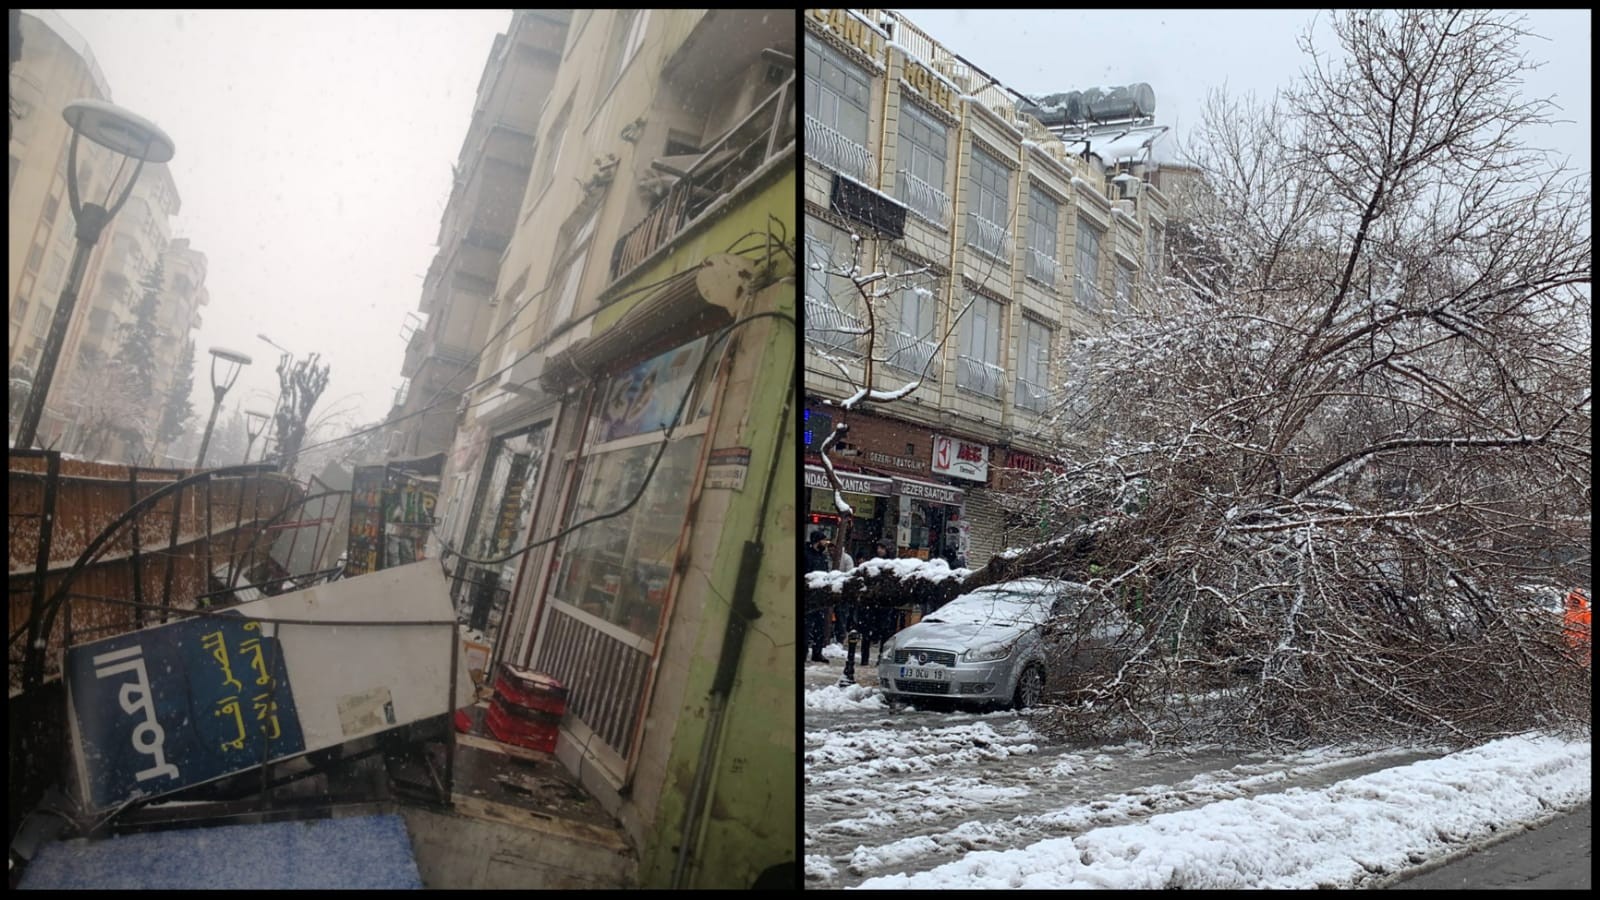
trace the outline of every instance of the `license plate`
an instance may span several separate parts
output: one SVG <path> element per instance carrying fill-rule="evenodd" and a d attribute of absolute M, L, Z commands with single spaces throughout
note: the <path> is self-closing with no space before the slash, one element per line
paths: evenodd
<path fill-rule="evenodd" d="M 946 680 L 946 670 L 938 668 L 900 667 L 900 678 L 911 680 L 942 681 Z"/>

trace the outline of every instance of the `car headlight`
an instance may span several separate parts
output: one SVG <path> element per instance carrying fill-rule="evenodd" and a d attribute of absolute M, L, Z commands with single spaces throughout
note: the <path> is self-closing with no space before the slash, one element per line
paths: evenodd
<path fill-rule="evenodd" d="M 1008 643 L 995 643 L 984 645 L 966 650 L 962 655 L 965 660 L 974 662 L 998 660 L 1006 658 L 1011 651 L 1012 645 Z"/>

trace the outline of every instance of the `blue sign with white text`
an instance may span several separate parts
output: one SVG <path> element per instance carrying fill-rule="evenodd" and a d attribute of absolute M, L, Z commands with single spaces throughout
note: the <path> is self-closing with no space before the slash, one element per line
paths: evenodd
<path fill-rule="evenodd" d="M 261 635 L 261 623 L 236 614 L 192 618 L 71 648 L 66 654 L 66 675 L 81 746 L 81 759 L 92 809 L 103 810 L 131 799 L 164 794 L 250 768 L 262 762 L 302 753 L 306 749 L 278 639 Z"/>

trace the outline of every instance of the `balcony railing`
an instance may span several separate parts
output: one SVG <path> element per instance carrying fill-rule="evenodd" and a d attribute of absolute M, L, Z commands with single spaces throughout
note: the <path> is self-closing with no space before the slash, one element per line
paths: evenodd
<path fill-rule="evenodd" d="M 874 184 L 871 174 L 874 168 L 872 155 L 867 148 L 813 117 L 806 115 L 804 144 L 806 156 L 825 166 L 852 177 L 865 184 Z"/>
<path fill-rule="evenodd" d="M 988 255 L 1002 261 L 1006 259 L 1005 246 L 1009 235 L 1005 228 L 976 215 L 969 214 L 966 236 L 967 244 Z"/>
<path fill-rule="evenodd" d="M 894 329 L 887 329 L 880 332 L 882 357 L 885 364 L 902 371 L 925 376 L 928 380 L 937 381 L 939 377 L 939 366 L 935 356 L 937 345 L 934 341 L 921 339 Z"/>
<path fill-rule="evenodd" d="M 732 194 L 769 161 L 786 151 L 795 140 L 795 81 L 793 76 L 701 155 L 685 174 L 638 224 L 620 238 L 613 251 L 611 273 L 613 280 L 635 268 L 723 199 Z"/>
<path fill-rule="evenodd" d="M 957 359 L 957 386 L 978 393 L 998 399 L 1001 395 L 1005 372 L 999 366 L 961 354 Z"/>
<path fill-rule="evenodd" d="M 896 195 L 913 213 L 942 228 L 948 227 L 950 219 L 950 200 L 947 194 L 923 181 L 905 170 L 899 170 Z"/>
<path fill-rule="evenodd" d="M 1045 386 L 1019 377 L 1016 382 L 1015 401 L 1015 407 L 1037 413 L 1045 412 L 1048 402 L 1048 394 Z"/>
<path fill-rule="evenodd" d="M 805 303 L 804 337 L 806 341 L 828 351 L 856 357 L 861 356 L 861 339 L 867 330 L 865 324 L 860 318 L 841 310 L 829 300 L 806 296 Z"/>
<path fill-rule="evenodd" d="M 1087 276 L 1080 272 L 1075 277 L 1075 302 L 1081 308 L 1094 313 L 1100 313 L 1102 306 L 1099 290 Z"/>
<path fill-rule="evenodd" d="M 1030 246 L 1027 250 L 1026 274 L 1027 278 L 1054 288 L 1059 276 L 1059 262 L 1044 253 Z"/>

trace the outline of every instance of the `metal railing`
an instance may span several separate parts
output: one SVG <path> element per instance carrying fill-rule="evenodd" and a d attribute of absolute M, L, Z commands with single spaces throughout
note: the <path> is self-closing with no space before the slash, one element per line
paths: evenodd
<path fill-rule="evenodd" d="M 1030 279 L 1053 288 L 1056 284 L 1059 276 L 1059 262 L 1035 248 L 1028 247 L 1026 258 L 1026 276 Z"/>
<path fill-rule="evenodd" d="M 999 366 L 964 355 L 958 355 L 957 360 L 957 386 L 978 393 L 998 399 L 1001 395 L 1006 372 Z"/>
<path fill-rule="evenodd" d="M 866 331 L 865 323 L 859 318 L 840 309 L 829 300 L 806 296 L 804 332 L 806 341 L 834 351 L 854 356 L 861 356 L 861 337 Z"/>
<path fill-rule="evenodd" d="M 941 228 L 949 226 L 951 212 L 950 199 L 946 193 L 921 180 L 904 169 L 897 171 L 898 178 L 896 192 L 896 197 L 907 205 L 912 212 Z"/>
<path fill-rule="evenodd" d="M 925 376 L 928 380 L 937 381 L 939 377 L 939 365 L 935 357 L 937 342 L 918 338 L 892 328 L 880 332 L 884 351 L 883 362 L 897 369 Z"/>
<path fill-rule="evenodd" d="M 1076 304 L 1081 308 L 1096 313 L 1101 312 L 1102 304 L 1099 290 L 1084 273 L 1080 272 L 1075 275 L 1075 285 L 1074 294 Z"/>
<path fill-rule="evenodd" d="M 1048 404 L 1048 394 L 1045 386 L 1019 377 L 1016 382 L 1015 398 L 1014 405 L 1018 408 L 1037 413 L 1044 412 Z"/>
<path fill-rule="evenodd" d="M 1009 236 L 1005 228 L 988 220 L 973 214 L 969 214 L 966 235 L 966 241 L 968 245 L 990 256 L 1002 261 L 1006 260 L 1005 246 Z"/>
<path fill-rule="evenodd" d="M 850 176 L 870 186 L 871 174 L 874 168 L 872 154 L 866 147 L 808 114 L 805 118 L 805 129 L 804 151 L 806 156 L 823 165 Z"/>
<path fill-rule="evenodd" d="M 787 150 L 795 140 L 794 97 L 795 78 L 791 77 L 702 154 L 643 219 L 617 241 L 612 255 L 611 274 L 613 280 L 631 271 L 721 201 L 734 193 L 767 162 Z"/>

